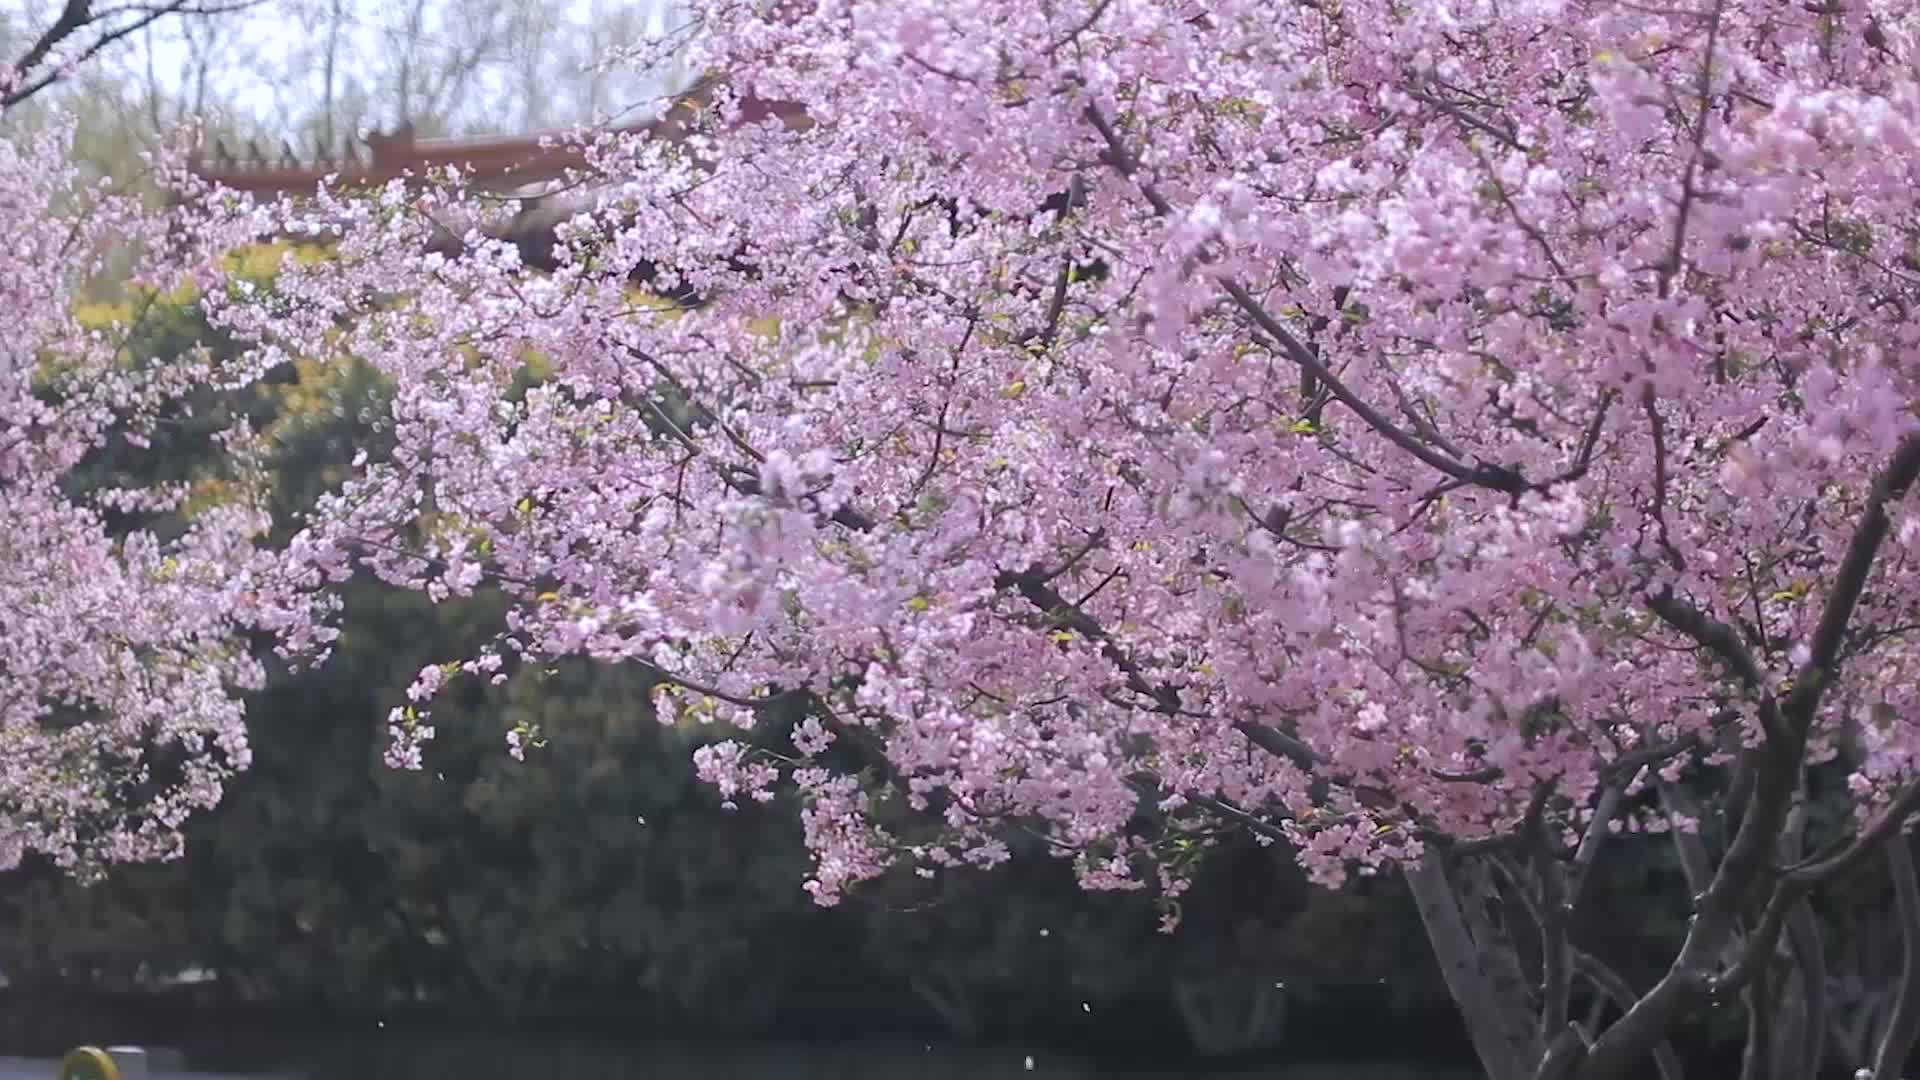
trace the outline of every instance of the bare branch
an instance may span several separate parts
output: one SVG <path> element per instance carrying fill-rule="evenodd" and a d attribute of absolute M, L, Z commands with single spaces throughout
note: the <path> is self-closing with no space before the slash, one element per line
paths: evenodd
<path fill-rule="evenodd" d="M 1797 1056 L 1783 1056 L 1783 1069 L 1790 1069 L 1789 1076 L 1816 1076 L 1824 1054 L 1827 1026 L 1826 988 L 1827 970 L 1819 926 L 1810 906 L 1803 900 L 1790 914 L 1786 928 L 1789 948 L 1799 974 L 1803 1011 Z"/>
<path fill-rule="evenodd" d="M 1774 1069 L 1774 1033 L 1771 1025 L 1774 1019 L 1774 987 L 1771 972 L 1763 966 L 1744 989 L 1743 993 L 1746 1009 L 1746 1032 L 1740 1076 L 1741 1080 L 1772 1080 Z"/>
<path fill-rule="evenodd" d="M 1701 897 L 1712 883 L 1713 866 L 1704 842 L 1696 828 L 1682 828 L 1679 822 L 1673 821 L 1669 830 L 1691 896 Z M 1686 818 L 1699 822 L 1701 809 L 1686 789 L 1677 783 L 1662 781 L 1658 790 L 1669 819 Z"/>
<path fill-rule="evenodd" d="M 233 13 L 263 4 L 266 0 L 173 0 L 146 6 L 121 7 L 102 12 L 94 11 L 90 0 L 67 0 L 56 20 L 0 78 L 0 108 L 14 106 L 30 98 L 63 78 L 70 67 L 91 59 L 107 47 L 168 16 L 208 16 Z M 58 66 L 35 77 L 34 73 L 61 47 L 89 28 L 100 28 L 98 35 Z M 103 26 L 111 17 L 137 13 L 137 17 L 110 27 Z"/>
<path fill-rule="evenodd" d="M 1573 952 L 1573 963 L 1576 972 L 1585 978 L 1624 1012 L 1634 1004 L 1638 995 L 1623 977 L 1592 955 L 1576 948 Z M 1655 1046 L 1652 1056 L 1662 1080 L 1684 1080 L 1684 1072 L 1680 1059 L 1669 1043 L 1661 1042 Z"/>
<path fill-rule="evenodd" d="M 1779 934 L 1795 908 L 1811 892 L 1834 879 L 1882 845 L 1906 842 L 1900 830 L 1905 819 L 1920 808 L 1920 782 L 1909 783 L 1876 820 L 1859 831 L 1850 841 L 1835 845 L 1827 852 L 1787 868 L 1782 873 L 1741 958 L 1715 982 L 1723 989 L 1739 989 L 1764 964 Z"/>
<path fill-rule="evenodd" d="M 1885 846 L 1889 871 L 1893 881 L 1899 924 L 1902 928 L 1903 950 L 1898 997 L 1875 1055 L 1872 1075 L 1890 1079 L 1901 1076 L 1920 1033 L 1920 875 L 1916 871 L 1911 839 L 1902 833 L 1891 838 Z"/>
<path fill-rule="evenodd" d="M 58 45 L 90 22 L 93 17 L 90 0 L 67 0 L 55 22 L 36 40 L 13 66 L 15 73 L 24 73 L 41 63 Z M 8 100 L 6 104 L 13 104 L 15 100 Z"/>
<path fill-rule="evenodd" d="M 1632 772 L 1624 774 L 1603 788 L 1594 808 L 1588 827 L 1575 851 L 1572 864 L 1566 875 L 1564 904 L 1570 909 L 1576 905 L 1600 848 L 1610 834 L 1610 825 L 1617 814 L 1627 788 L 1640 773 L 1637 766 Z"/>

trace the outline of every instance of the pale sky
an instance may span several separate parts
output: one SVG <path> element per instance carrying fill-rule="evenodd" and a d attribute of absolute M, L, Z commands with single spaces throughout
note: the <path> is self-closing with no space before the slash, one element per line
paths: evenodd
<path fill-rule="evenodd" d="M 300 56 L 317 45 L 326 14 L 336 6 L 335 0 L 269 0 L 253 10 L 200 20 L 198 28 L 179 18 L 168 18 L 124 42 L 100 60 L 137 95 L 149 76 L 167 91 L 180 94 L 194 50 L 186 35 L 213 33 L 218 41 L 209 81 L 209 100 L 229 104 L 241 115 L 257 118 L 269 124 L 320 100 L 318 63 Z M 400 0 L 341 0 L 350 27 L 341 50 L 349 57 L 389 58 L 397 54 L 393 41 L 409 6 Z M 638 10 L 643 33 L 654 37 L 668 26 L 670 0 L 546 0 L 562 9 L 566 33 L 584 36 L 586 26 L 604 12 L 620 7 Z M 451 36 L 440 33 L 447 19 L 484 10 L 480 0 L 428 0 L 428 27 L 414 38 L 427 65 L 454 46 Z M 51 22 L 61 0 L 0 0 L 0 9 L 17 26 L 40 28 Z M 631 76 L 609 91 L 609 106 L 631 105 L 660 91 L 658 86 Z M 526 96 L 509 90 L 510 66 L 505 58 L 476 76 L 477 83 L 514 100 Z M 362 61 L 343 74 L 369 78 L 371 61 Z M 468 117 L 468 127 L 492 127 L 493 115 Z M 589 119 L 584 115 L 559 115 L 553 123 L 569 123 Z M 514 116 L 500 116 L 499 128 L 514 128 Z M 398 117 L 375 117 L 376 126 L 390 126 Z M 543 0 L 517 0 L 538 5 Z M 562 113 L 586 111 L 561 108 Z"/>

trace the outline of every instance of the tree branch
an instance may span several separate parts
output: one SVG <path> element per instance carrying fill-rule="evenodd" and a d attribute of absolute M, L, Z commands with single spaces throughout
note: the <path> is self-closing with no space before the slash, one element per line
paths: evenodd
<path fill-rule="evenodd" d="M 1781 1067 L 1790 1077 L 1816 1076 L 1824 1056 L 1827 1025 L 1826 988 L 1827 970 L 1819 926 L 1810 906 L 1803 900 L 1790 914 L 1786 927 L 1788 945 L 1799 974 L 1803 1009 L 1802 1029 L 1799 1033 L 1798 1055 L 1782 1060 Z"/>
<path fill-rule="evenodd" d="M 1587 979 L 1624 1013 L 1632 1007 L 1638 996 L 1625 979 L 1591 954 L 1575 948 L 1573 952 L 1573 963 L 1576 972 Z M 1684 1072 L 1680 1059 L 1669 1043 L 1662 1041 L 1653 1048 L 1652 1056 L 1662 1080 L 1684 1080 Z"/>
<path fill-rule="evenodd" d="M 172 0 L 145 8 L 118 8 L 102 13 L 92 11 L 90 0 L 67 0 L 59 17 L 9 70 L 10 79 L 0 80 L 0 108 L 17 105 L 57 82 L 65 74 L 64 67 L 46 72 L 36 79 L 29 80 L 32 70 L 45 62 L 53 50 L 82 30 L 113 15 L 142 11 L 139 18 L 105 31 L 70 60 L 69 64 L 78 64 L 90 59 L 115 42 L 121 40 L 170 15 L 212 15 L 233 13 L 261 4 L 266 0 L 238 0 L 217 4 L 196 4 L 189 0 Z"/>
<path fill-rule="evenodd" d="M 1603 788 L 1586 831 L 1575 851 L 1571 867 L 1567 871 L 1565 885 L 1565 905 L 1570 909 L 1577 905 L 1586 880 L 1597 858 L 1599 849 L 1610 835 L 1610 824 L 1617 814 L 1627 788 L 1639 774 L 1639 766 L 1631 772 L 1622 774 Z"/>
<path fill-rule="evenodd" d="M 1773 1080 L 1774 1067 L 1772 1022 L 1774 1007 L 1774 997 L 1771 973 L 1763 967 L 1743 990 L 1746 1007 L 1746 1037 L 1739 1080 Z"/>
<path fill-rule="evenodd" d="M 39 64 L 63 41 L 93 20 L 90 0 L 67 0 L 55 22 L 36 40 L 13 66 L 13 72 L 23 74 Z M 4 103 L 10 105 L 19 100 L 9 96 Z"/>
<path fill-rule="evenodd" d="M 1658 792 L 1670 822 L 1669 830 L 1691 897 L 1701 897 L 1712 883 L 1714 869 L 1704 841 L 1696 828 L 1703 812 L 1688 791 L 1677 783 L 1661 781 Z M 1678 816 L 1691 819 L 1697 824 L 1695 829 L 1683 829 L 1675 820 Z"/>
<path fill-rule="evenodd" d="M 1894 1080 L 1904 1075 L 1904 1068 L 1920 1035 L 1920 875 L 1916 871 L 1911 839 L 1903 833 L 1892 837 L 1885 846 L 1889 871 L 1893 881 L 1898 919 L 1903 938 L 1902 965 L 1898 995 L 1874 1058 L 1873 1077 Z"/>
<path fill-rule="evenodd" d="M 1562 1026 L 1548 1044 L 1538 1067 L 1533 1074 L 1533 1080 L 1560 1080 L 1571 1075 L 1573 1069 L 1584 1052 L 1584 1040 L 1577 1024 L 1568 1023 Z"/>
<path fill-rule="evenodd" d="M 1904 843 L 1905 837 L 1899 832 L 1902 821 L 1920 805 L 1920 782 L 1907 786 L 1882 815 L 1834 853 L 1805 861 L 1782 872 L 1741 957 L 1715 982 L 1723 990 L 1736 990 L 1756 975 L 1766 961 L 1780 933 L 1798 904 L 1811 892 L 1834 879 L 1881 845 Z"/>
<path fill-rule="evenodd" d="M 1550 827 L 1543 815 L 1537 825 L 1539 843 L 1535 862 L 1540 892 L 1537 915 L 1541 953 L 1540 1014 L 1539 1039 L 1548 1049 L 1548 1058 L 1562 1047 L 1568 1035 L 1577 1035 L 1577 1030 L 1570 1028 L 1572 961 L 1568 922 L 1573 910 L 1570 875 L 1555 857 L 1551 847 Z M 1583 1054 L 1585 1042 L 1575 1039 L 1573 1047 Z M 1566 1065 L 1557 1068 L 1570 1070 L 1573 1062 L 1570 1058 Z M 1540 1072 L 1547 1073 L 1544 1061 Z"/>
<path fill-rule="evenodd" d="M 1910 782 L 1890 803 L 1887 810 L 1848 841 L 1831 845 L 1821 853 L 1788 867 L 1784 876 L 1787 880 L 1801 881 L 1810 889 L 1817 888 L 1845 872 L 1873 851 L 1876 846 L 1897 833 L 1905 818 L 1920 810 L 1920 781 Z"/>
<path fill-rule="evenodd" d="M 1903 439 L 1887 467 L 1876 480 L 1830 591 L 1819 621 L 1808 645 L 1811 654 L 1784 706 L 1788 721 L 1803 733 L 1810 724 L 1822 694 L 1837 674 L 1839 653 L 1855 608 L 1858 604 L 1879 549 L 1890 527 L 1889 504 L 1902 500 L 1920 473 L 1920 431 Z"/>
<path fill-rule="evenodd" d="M 1646 599 L 1649 609 L 1664 622 L 1716 655 L 1727 665 L 1743 687 L 1752 690 L 1763 689 L 1761 669 L 1736 630 L 1728 624 L 1711 618 L 1690 603 L 1675 596 L 1670 587 L 1663 587 L 1659 592 L 1648 594 Z"/>
<path fill-rule="evenodd" d="M 1811 653 L 1775 723 L 1770 723 L 1771 694 L 1762 698 L 1762 722 L 1768 724 L 1768 743 L 1748 753 L 1758 765 L 1751 802 L 1709 886 L 1701 896 L 1687 937 L 1665 976 L 1597 1041 L 1576 1075 L 1584 1080 L 1627 1076 L 1644 1055 L 1710 994 L 1734 990 L 1770 956 L 1789 911 L 1829 870 L 1807 868 L 1782 875 L 1740 962 L 1717 979 L 1712 974 L 1733 934 L 1747 897 L 1768 865 L 1803 775 L 1806 735 L 1825 689 L 1836 679 L 1840 647 L 1890 523 L 1888 505 L 1904 497 L 1920 472 L 1920 430 L 1907 434 L 1876 481 L 1835 578 L 1809 647 Z M 1742 676 L 1759 671 L 1736 637 L 1728 641 L 1719 631 L 1725 627 L 1682 605 L 1675 607 L 1670 591 L 1649 598 L 1657 615 L 1663 607 L 1682 616 L 1681 628 L 1723 656 Z M 1920 796 L 1920 789 L 1909 786 L 1886 815 L 1835 858 L 1839 868 L 1897 827 Z"/>
<path fill-rule="evenodd" d="M 1362 421 L 1399 448 L 1454 479 L 1516 496 L 1531 488 L 1519 475 L 1502 468 L 1464 464 L 1398 426 L 1359 396 L 1333 373 L 1309 347 L 1277 321 L 1247 289 L 1233 278 L 1222 275 L 1217 278 L 1230 298 L 1258 328 L 1276 343 L 1291 361 L 1311 376 L 1330 395 L 1353 411 Z M 1108 145 L 1108 162 L 1124 177 L 1134 182 L 1151 207 L 1162 217 L 1173 217 L 1173 205 L 1151 180 L 1141 175 L 1140 164 L 1099 107 L 1088 105 L 1083 114 Z"/>

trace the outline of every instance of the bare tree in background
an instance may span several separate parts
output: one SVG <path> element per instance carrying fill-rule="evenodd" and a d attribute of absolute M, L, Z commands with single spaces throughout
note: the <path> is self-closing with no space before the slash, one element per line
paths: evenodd
<path fill-rule="evenodd" d="M 278 34 L 279 60 L 264 58 L 247 74 L 273 103 L 250 114 L 234 100 L 208 102 L 209 110 L 231 117 L 272 145 L 285 138 L 302 147 L 325 146 L 338 151 L 341 141 L 368 127 L 387 129 L 406 121 L 421 136 L 514 132 L 586 122 L 644 104 L 675 88 L 657 75 L 594 64 L 611 49 L 636 46 L 661 32 L 668 0 L 572 0 L 568 3 L 528 4 L 519 0 L 281 0 L 279 9 L 298 12 L 282 24 L 297 24 L 298 34 Z"/>
<path fill-rule="evenodd" d="M 151 31 L 137 35 L 140 70 L 138 113 L 146 119 L 148 137 L 168 131 L 194 118 L 206 118 L 208 103 L 221 97 L 222 75 L 241 66 L 249 51 L 237 34 L 237 23 L 231 20 L 203 19 L 178 24 L 174 46 L 163 53 Z M 93 97 L 110 96 L 117 74 L 108 66 L 79 71 L 67 85 L 78 88 L 79 95 Z M 131 85 L 131 81 L 121 80 L 119 86 Z"/>
<path fill-rule="evenodd" d="M 0 107 L 16 106 L 63 79 L 75 65 L 95 57 L 111 46 L 166 19 L 184 20 L 183 25 L 195 25 L 201 17 L 233 14 L 259 6 L 267 0 L 162 0 L 155 2 L 94 3 L 90 0 L 64 0 L 59 9 L 0 72 Z"/>
<path fill-rule="evenodd" d="M 406 0 L 381 23 L 360 22 L 363 28 L 375 28 L 383 50 L 362 62 L 379 87 L 392 122 L 409 121 L 420 134 L 526 131 L 593 120 L 663 92 L 655 79 L 593 63 L 610 49 L 644 42 L 665 0 L 589 0 L 573 4 L 528 4 L 514 0 Z"/>
<path fill-rule="evenodd" d="M 553 7 L 540 5 L 518 5 L 510 21 L 509 51 L 516 85 L 514 94 L 520 109 L 519 126 L 526 131 L 548 125 L 558 103 L 555 99 L 566 82 L 553 78 L 570 64 L 558 40 L 562 29 Z"/>
<path fill-rule="evenodd" d="M 597 64 L 610 52 L 638 48 L 676 25 L 671 0 L 575 0 L 533 5 L 518 0 L 12 0 L 0 0 L 0 77 L 20 71 L 16 100 L 30 88 L 40 96 L 6 115 L 9 129 L 36 125 L 64 112 L 79 118 L 75 152 L 91 170 L 116 176 L 141 168 L 138 157 L 190 120 L 231 148 L 256 143 L 273 157 L 288 143 L 301 158 L 340 154 L 346 143 L 409 120 L 419 135 L 509 134 L 632 115 L 682 86 L 671 71 L 640 72 L 625 63 Z M 92 57 L 69 77 L 61 75 L 65 59 Z"/>
<path fill-rule="evenodd" d="M 239 26 L 233 22 L 217 20 L 198 20 L 177 26 L 184 49 L 180 60 L 181 110 L 179 121 L 206 116 L 213 101 L 219 79 L 245 62 L 249 55 L 239 37 Z"/>
<path fill-rule="evenodd" d="M 490 115 L 497 126 L 501 103 L 487 92 L 488 69 L 502 65 L 511 57 L 509 30 L 517 4 L 514 0 L 470 0 L 464 3 L 430 3 L 426 0 L 414 0 L 408 23 L 412 32 L 402 52 L 391 61 L 399 67 L 399 107 L 395 119 L 412 125 L 423 134 L 444 134 L 462 126 L 461 119 L 473 105 L 482 105 L 482 116 Z M 430 24 L 416 19 L 427 8 L 436 16 Z"/>
<path fill-rule="evenodd" d="M 639 95 L 632 76 L 622 78 L 602 63 L 609 50 L 659 38 L 664 33 L 671 4 L 665 1 L 639 4 L 607 0 L 591 0 L 585 35 L 575 39 L 571 60 L 584 74 L 583 96 L 579 104 L 587 119 L 596 120 L 636 106 Z M 680 89 L 680 82 L 672 72 L 662 72 L 657 80 L 669 89 Z"/>
<path fill-rule="evenodd" d="M 388 55 L 394 58 L 397 65 L 395 84 L 399 115 L 405 123 L 412 124 L 415 111 L 414 91 L 415 83 L 415 59 L 425 32 L 427 0 L 412 0 L 404 9 L 406 13 L 400 26 L 388 31 Z"/>
<path fill-rule="evenodd" d="M 331 148 L 336 145 L 335 117 L 337 108 L 336 83 L 344 24 L 345 0 L 328 0 L 323 40 L 322 93 L 319 137 L 323 147 Z"/>

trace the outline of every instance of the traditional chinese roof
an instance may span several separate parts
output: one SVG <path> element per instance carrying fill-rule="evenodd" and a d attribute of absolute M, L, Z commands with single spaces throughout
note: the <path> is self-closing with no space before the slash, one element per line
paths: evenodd
<path fill-rule="evenodd" d="M 311 192 L 328 179 L 337 187 L 379 186 L 397 178 L 418 179 L 453 166 L 467 172 L 473 184 L 490 191 L 511 191 L 555 180 L 588 166 L 575 129 L 500 136 L 417 138 L 410 124 L 403 124 L 392 132 L 367 134 L 362 140 L 349 139 L 337 150 L 325 146 L 305 159 L 284 141 L 277 156 L 251 141 L 237 152 L 217 139 L 200 150 L 190 165 L 196 175 L 235 190 L 270 196 Z M 626 132 L 646 132 L 658 138 L 683 139 L 689 119 L 705 104 L 706 94 L 692 94 L 678 99 L 661 120 L 603 129 Z M 804 115 L 798 106 L 749 98 L 742 101 L 739 123 L 752 123 L 774 118 L 795 124 Z"/>
<path fill-rule="evenodd" d="M 324 181 L 336 188 L 367 188 L 399 179 L 417 183 L 452 166 L 463 171 L 474 189 L 522 198 L 521 211 L 510 222 L 486 228 L 487 234 L 516 245 L 527 265 L 551 270 L 556 226 L 591 201 L 594 184 L 568 184 L 563 195 L 549 195 L 554 183 L 589 168 L 579 129 L 496 136 L 418 139 L 409 124 L 388 133 L 370 133 L 358 142 L 349 139 L 336 155 L 329 147 L 304 160 L 285 142 L 276 158 L 252 141 L 238 154 L 216 139 L 189 163 L 196 176 L 238 191 L 269 197 L 313 193 Z M 705 90 L 679 97 L 660 120 L 603 129 L 677 141 L 686 137 L 690 120 L 709 101 Z M 745 125 L 774 119 L 796 128 L 808 122 L 802 106 L 747 97 L 741 101 L 737 123 Z M 453 255 L 463 246 L 450 222 L 432 247 Z M 651 267 L 640 272 L 650 278 Z"/>

